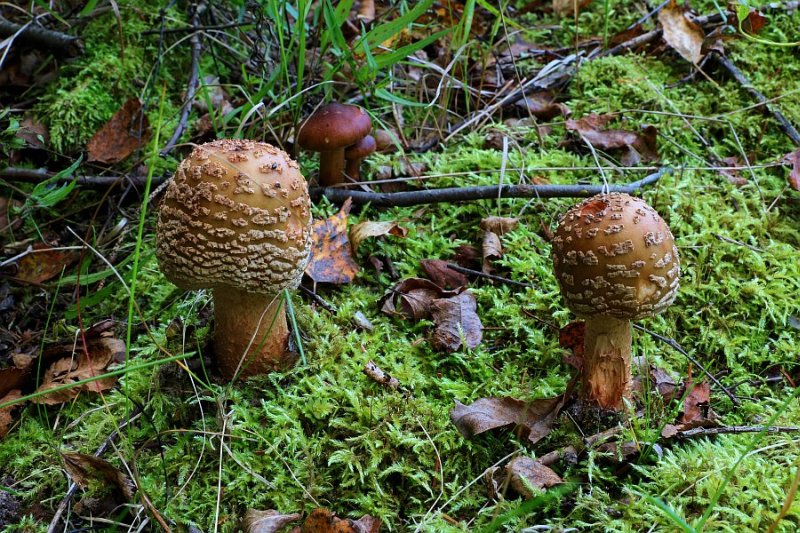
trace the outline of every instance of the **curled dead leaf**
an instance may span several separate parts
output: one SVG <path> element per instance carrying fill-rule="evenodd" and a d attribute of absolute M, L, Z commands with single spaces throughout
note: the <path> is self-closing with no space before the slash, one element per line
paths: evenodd
<path fill-rule="evenodd" d="M 64 251 L 52 248 L 42 243 L 36 243 L 30 252 L 20 258 L 16 263 L 17 269 L 14 275 L 14 280 L 35 284 L 39 284 L 51 279 L 59 274 L 70 264 L 77 259 L 78 254 L 72 251 Z"/>
<path fill-rule="evenodd" d="M 705 36 L 703 29 L 697 24 L 686 16 L 686 8 L 675 0 L 671 0 L 658 14 L 658 21 L 662 25 L 664 41 L 685 59 L 695 65 L 699 64 L 702 58 L 702 47 Z"/>
<path fill-rule="evenodd" d="M 539 399 L 526 402 L 509 397 L 501 398 L 482 398 L 469 405 L 464 405 L 455 399 L 455 406 L 450 412 L 451 420 L 461 434 L 467 437 L 472 437 L 493 429 L 501 428 L 516 427 L 522 438 L 526 438 L 534 444 L 549 434 L 556 419 L 567 399 L 571 396 L 575 381 L 568 385 L 567 390 L 564 394 L 551 398 Z"/>
<path fill-rule="evenodd" d="M 23 404 L 15 404 L 6 407 L 0 408 L 0 439 L 2 439 L 8 432 L 14 421 L 13 412 Z M 0 398 L 0 404 L 19 399 L 22 395 L 20 389 L 15 389 L 10 391 Z"/>
<path fill-rule="evenodd" d="M 50 365 L 43 375 L 42 381 L 36 392 L 45 392 L 44 396 L 36 397 L 33 402 L 51 405 L 66 402 L 74 398 L 82 391 L 88 391 L 98 393 L 112 388 L 117 380 L 117 376 L 96 379 L 85 383 L 77 384 L 80 381 L 101 376 L 109 370 L 111 366 L 124 362 L 126 347 L 124 341 L 112 337 L 108 334 L 103 334 L 96 338 L 87 339 L 86 352 L 65 357 L 56 361 Z M 68 388 L 46 392 L 71 383 L 76 385 Z"/>
<path fill-rule="evenodd" d="M 447 267 L 447 261 L 435 259 L 423 259 L 420 263 L 427 276 L 437 285 L 444 288 L 456 289 L 466 286 L 469 282 L 467 276 L 462 273 Z"/>
<path fill-rule="evenodd" d="M 381 520 L 368 515 L 365 515 L 358 520 L 338 518 L 333 512 L 323 508 L 317 508 L 306 519 L 300 529 L 300 533 L 379 533 L 381 526 Z"/>
<path fill-rule="evenodd" d="M 87 144 L 88 155 L 88 161 L 112 164 L 123 161 L 137 150 L 145 146 L 150 137 L 149 122 L 143 112 L 142 102 L 137 98 L 131 98 L 123 104 L 107 123 L 99 129 Z"/>
<path fill-rule="evenodd" d="M 135 485 L 128 477 L 107 461 L 101 458 L 91 455 L 75 452 L 60 452 L 65 469 L 73 481 L 83 489 L 89 488 L 91 484 L 98 482 L 104 487 L 112 490 L 120 496 L 122 500 L 120 503 L 132 501 L 135 490 Z"/>
<path fill-rule="evenodd" d="M 400 227 L 395 221 L 364 221 L 353 226 L 350 230 L 349 237 L 354 253 L 357 252 L 359 246 L 364 239 L 371 237 L 375 237 L 387 235 L 391 235 L 403 238 L 407 236 L 407 229 Z"/>
<path fill-rule="evenodd" d="M 447 297 L 455 295 L 458 291 L 446 291 L 432 281 L 421 278 L 407 278 L 399 282 L 385 293 L 379 301 L 382 312 L 390 316 L 401 314 L 416 321 L 428 318 L 431 313 L 431 305 L 434 300 L 443 296 Z"/>
<path fill-rule="evenodd" d="M 619 129 L 604 129 L 608 122 L 616 117 L 612 114 L 590 114 L 578 119 L 570 119 L 566 121 L 565 125 L 568 130 L 577 132 L 583 139 L 594 147 L 604 151 L 621 150 L 620 161 L 626 165 L 634 165 L 644 162 L 654 161 L 658 159 L 657 144 L 657 129 L 652 126 L 645 126 L 640 133 Z"/>
<path fill-rule="evenodd" d="M 261 511 L 253 509 L 248 509 L 243 519 L 243 528 L 246 533 L 276 533 L 291 523 L 301 519 L 300 513 L 282 514 L 275 510 L 271 510 Z"/>
<path fill-rule="evenodd" d="M 305 272 L 313 280 L 319 283 L 346 284 L 351 282 L 360 269 L 352 256 L 352 248 L 348 238 L 347 223 L 348 216 L 352 203 L 351 199 L 347 199 L 342 206 L 339 212 L 329 218 L 313 222 L 313 239 L 310 259 Z"/>
<path fill-rule="evenodd" d="M 509 478 L 509 482 L 512 489 L 525 498 L 531 498 L 535 496 L 537 490 L 539 491 L 563 483 L 563 479 L 559 476 L 551 469 L 538 461 L 529 457 L 523 456 L 517 456 L 506 465 L 505 470 Z"/>

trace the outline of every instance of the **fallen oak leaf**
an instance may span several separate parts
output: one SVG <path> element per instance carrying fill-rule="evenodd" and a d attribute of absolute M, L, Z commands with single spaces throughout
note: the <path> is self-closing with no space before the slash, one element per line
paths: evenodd
<path fill-rule="evenodd" d="M 353 226 L 350 230 L 349 237 L 354 253 L 356 253 L 361 242 L 365 239 L 371 237 L 377 237 L 387 235 L 392 235 L 398 237 L 405 238 L 407 234 L 407 229 L 400 227 L 395 221 L 364 221 Z"/>
<path fill-rule="evenodd" d="M 702 28 L 686 16 L 686 9 L 675 1 L 671 0 L 658 14 L 658 20 L 662 27 L 664 41 L 685 59 L 695 65 L 699 64 L 702 58 L 702 47 L 705 36 Z"/>
<path fill-rule="evenodd" d="M 462 348 L 473 349 L 481 342 L 483 329 L 480 319 L 477 314 L 477 303 L 473 294 L 467 290 L 449 298 L 439 298 L 431 302 L 431 313 L 436 326 L 432 341 L 434 348 L 452 353 Z"/>
<path fill-rule="evenodd" d="M 137 98 L 128 99 L 105 125 L 100 128 L 89 141 L 87 145 L 88 154 L 88 161 L 111 164 L 120 162 L 124 160 L 147 143 L 150 137 L 149 122 L 143 112 L 142 102 Z"/>
<path fill-rule="evenodd" d="M 348 215 L 352 205 L 352 200 L 348 198 L 336 214 L 326 219 L 313 222 L 313 235 L 310 259 L 305 272 L 312 280 L 319 283 L 346 284 L 351 282 L 360 269 L 352 256 L 352 248 L 348 238 L 347 225 Z"/>
<path fill-rule="evenodd" d="M 246 533 L 276 533 L 291 523 L 301 519 L 300 513 L 282 514 L 275 510 L 269 510 L 263 511 L 252 509 L 248 509 L 243 519 L 243 528 Z"/>

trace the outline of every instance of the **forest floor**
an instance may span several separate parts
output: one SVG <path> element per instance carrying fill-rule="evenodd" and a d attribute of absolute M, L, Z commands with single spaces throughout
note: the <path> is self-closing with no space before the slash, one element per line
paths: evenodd
<path fill-rule="evenodd" d="M 796 531 L 800 526 L 800 386 L 800 45 L 799 2 L 731 3 L 692 0 L 691 5 L 613 0 L 374 2 L 282 2 L 275 0 L 220 5 L 99 0 L 0 8 L 0 257 L 0 525 L 4 531 L 316 531 Z M 302 356 L 294 368 L 229 384 L 213 366 L 213 305 L 209 291 L 181 291 L 162 275 L 155 254 L 155 221 L 164 185 L 193 146 L 218 138 L 247 138 L 272 143 L 296 157 L 312 188 L 316 244 L 305 280 L 285 301 Z M 553 273 L 550 242 L 559 218 L 578 198 L 511 197 L 500 185 L 620 186 L 647 178 L 637 191 L 670 225 L 681 259 L 681 287 L 673 304 L 660 315 L 639 321 L 633 335 L 635 391 L 619 417 L 584 418 L 572 407 L 582 330 L 563 302 Z M 323 191 L 316 187 L 318 156 L 295 146 L 297 128 L 320 104 L 336 100 L 363 106 L 391 141 L 362 164 L 362 181 Z M 463 201 L 433 202 L 430 189 L 459 188 Z M 459 313 L 430 312 L 432 301 L 459 306 Z M 421 191 L 412 205 L 400 205 L 394 193 Z M 38 36 L 3 24 L 41 24 Z M 488 200 L 475 198 L 476 186 L 495 186 Z"/>

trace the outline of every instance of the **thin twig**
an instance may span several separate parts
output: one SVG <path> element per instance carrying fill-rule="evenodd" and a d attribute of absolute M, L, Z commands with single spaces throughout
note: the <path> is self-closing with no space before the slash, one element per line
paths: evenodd
<path fill-rule="evenodd" d="M 498 276 L 467 268 L 451 263 L 446 263 L 446 267 L 459 273 L 481 277 L 506 284 L 518 286 L 526 288 L 536 288 L 536 286 L 532 284 L 521 282 Z"/>
<path fill-rule="evenodd" d="M 735 406 L 740 406 L 742 402 L 701 364 L 684 350 L 674 339 L 662 336 L 640 325 L 634 323 L 633 326 L 637 329 L 644 332 L 657 339 L 667 344 L 687 358 L 691 363 L 697 367 L 718 387 L 729 397 Z"/>
<path fill-rule="evenodd" d="M 305 294 L 312 298 L 315 302 L 328 311 L 335 314 L 339 311 L 335 306 L 326 301 L 315 292 L 302 285 L 299 285 L 299 289 Z"/>
<path fill-rule="evenodd" d="M 183 106 L 178 124 L 174 132 L 172 137 L 160 153 L 161 157 L 167 155 L 177 143 L 186 128 L 189 114 L 199 85 L 199 64 L 202 47 L 201 36 L 200 32 L 195 31 L 190 38 L 192 48 L 190 77 L 189 78 L 186 99 Z M 191 27 L 196 30 L 199 26 L 200 10 L 197 4 L 194 4 L 192 9 L 191 22 Z"/>
<path fill-rule="evenodd" d="M 732 61 L 717 51 L 712 49 L 712 56 L 720 66 L 724 68 L 733 78 L 739 84 L 754 98 L 759 102 L 759 109 L 766 113 L 770 113 L 776 120 L 780 129 L 797 145 L 800 145 L 800 133 L 794 126 L 780 111 L 777 106 L 771 105 L 765 95 L 758 91 L 747 78 L 744 73 L 735 66 Z"/>
<path fill-rule="evenodd" d="M 400 381 L 386 373 L 371 360 L 366 363 L 363 369 L 364 374 L 376 382 L 393 390 L 397 390 L 400 386 Z"/>
<path fill-rule="evenodd" d="M 122 176 L 87 176 L 71 177 L 65 176 L 63 181 L 74 181 L 78 185 L 93 188 L 104 188 L 119 185 L 129 185 L 135 187 L 144 187 L 146 183 L 146 176 L 134 175 L 136 176 L 124 175 Z M 0 179 L 4 179 L 12 181 L 31 183 L 38 183 L 50 178 L 55 174 L 45 169 L 33 169 L 9 167 L 4 169 L 0 170 Z M 152 177 L 151 185 L 155 187 L 165 182 L 170 178 L 166 175 Z"/>
<path fill-rule="evenodd" d="M 568 197 L 589 197 L 606 191 L 605 185 L 532 185 L 528 184 L 514 185 L 501 185 L 447 188 L 391 193 L 355 191 L 332 187 L 311 189 L 311 198 L 315 201 L 324 196 L 331 201 L 340 203 L 351 197 L 354 204 L 370 203 L 374 206 L 387 207 L 398 207 L 447 202 L 461 202 L 497 198 L 499 193 L 504 198 L 545 198 Z M 606 190 L 613 192 L 636 193 L 639 189 L 657 182 L 669 169 L 665 168 L 640 180 L 624 185 L 610 185 Z"/>
<path fill-rule="evenodd" d="M 674 436 L 678 438 L 687 438 L 709 436 L 724 434 L 759 433 L 787 433 L 800 431 L 800 426 L 763 426 L 758 425 L 754 426 L 732 426 L 710 427 L 706 428 L 700 427 L 678 432 Z"/>
<path fill-rule="evenodd" d="M 241 27 L 246 26 L 254 26 L 256 22 L 252 21 L 250 22 L 238 22 L 218 25 L 198 26 L 193 26 L 182 28 L 172 28 L 147 30 L 141 33 L 145 35 L 161 34 L 165 35 L 170 34 L 203 32 L 213 30 L 221 30 Z"/>

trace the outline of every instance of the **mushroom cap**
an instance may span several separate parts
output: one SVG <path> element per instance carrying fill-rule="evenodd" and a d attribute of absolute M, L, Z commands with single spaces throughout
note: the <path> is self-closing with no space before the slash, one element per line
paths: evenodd
<path fill-rule="evenodd" d="M 307 184 L 296 163 L 284 152 L 268 144 L 249 140 L 225 139 L 198 146 L 182 161 L 167 188 L 159 211 L 156 254 L 162 271 L 169 280 L 185 290 L 205 288 L 219 289 L 232 288 L 260 294 L 274 294 L 285 288 L 295 288 L 299 282 L 308 260 L 312 240 L 310 202 Z"/>
<path fill-rule="evenodd" d="M 346 159 L 349 160 L 363 159 L 376 151 L 376 139 L 371 135 L 367 135 L 356 143 L 346 148 L 344 154 Z"/>
<path fill-rule="evenodd" d="M 623 193 L 608 193 L 594 196 L 571 208 L 560 221 L 553 240 L 552 255 L 555 274 L 567 306 L 577 315 L 585 318 L 604 315 L 626 320 L 634 320 L 659 313 L 673 302 L 678 289 L 680 270 L 678 252 L 669 228 L 655 210 L 642 200 Z"/>
<path fill-rule="evenodd" d="M 303 123 L 297 137 L 299 145 L 304 149 L 323 152 L 341 149 L 354 144 L 370 133 L 372 127 L 371 120 L 367 112 L 363 108 L 353 105 L 336 103 L 332 103 L 321 107 Z"/>

